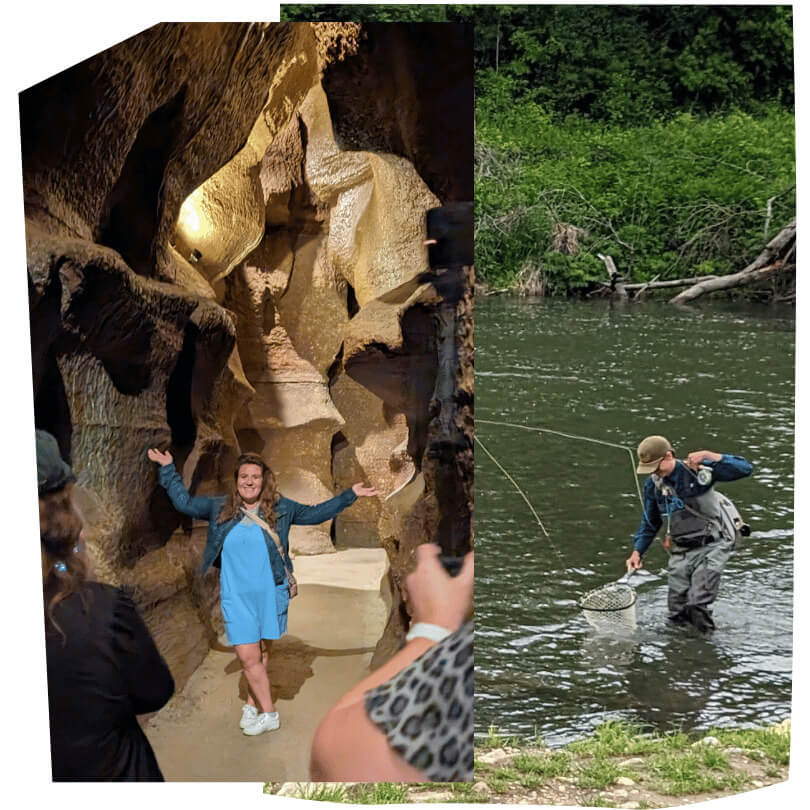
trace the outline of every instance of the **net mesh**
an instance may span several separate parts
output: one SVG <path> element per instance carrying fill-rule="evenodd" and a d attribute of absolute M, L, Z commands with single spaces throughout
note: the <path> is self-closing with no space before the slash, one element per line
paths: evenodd
<path fill-rule="evenodd" d="M 621 630 L 632 629 L 636 627 L 636 591 L 627 584 L 619 583 L 610 583 L 584 594 L 581 598 L 579 604 L 587 621 L 595 628 L 599 630 Z"/>

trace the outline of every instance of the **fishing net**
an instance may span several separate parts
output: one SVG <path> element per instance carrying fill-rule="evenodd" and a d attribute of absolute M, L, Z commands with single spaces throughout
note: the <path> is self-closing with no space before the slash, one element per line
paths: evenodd
<path fill-rule="evenodd" d="M 597 630 L 611 632 L 633 630 L 636 626 L 636 592 L 632 587 L 624 583 L 614 582 L 590 591 L 581 597 L 579 604 L 587 621 Z"/>

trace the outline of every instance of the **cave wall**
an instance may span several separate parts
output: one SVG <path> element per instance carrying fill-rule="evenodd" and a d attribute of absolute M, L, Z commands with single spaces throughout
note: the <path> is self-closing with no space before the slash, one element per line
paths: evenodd
<path fill-rule="evenodd" d="M 422 475 L 436 365 L 436 291 L 417 277 L 425 270 L 424 211 L 440 203 L 408 160 L 377 143 L 378 152 L 340 150 L 320 76 L 338 64 L 346 78 L 369 36 L 354 24 L 201 24 L 158 25 L 22 93 L 20 101 L 36 426 L 53 431 L 79 477 L 78 494 L 97 577 L 130 588 L 181 686 L 221 631 L 216 573 L 196 574 L 206 530 L 173 511 L 144 452 L 149 446 L 170 446 L 188 487 L 203 494 L 223 492 L 238 452 L 259 451 L 278 472 L 284 494 L 313 503 L 361 479 L 388 492 L 411 480 L 403 496 L 388 501 L 365 499 L 330 526 L 296 528 L 291 541 L 298 553 L 320 553 L 340 546 L 384 544 L 392 561 L 392 577 L 400 586 L 414 546 L 435 536 L 442 505 L 436 503 L 429 464 Z M 402 633 L 402 619 L 395 610 L 380 655 L 387 654 Z M 398 123 L 418 143 L 418 116 Z M 444 156 L 435 154 L 433 177 Z"/>

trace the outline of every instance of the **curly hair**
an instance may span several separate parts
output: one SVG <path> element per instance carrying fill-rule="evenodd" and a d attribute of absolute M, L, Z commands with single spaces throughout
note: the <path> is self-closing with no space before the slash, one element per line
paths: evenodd
<path fill-rule="evenodd" d="M 73 503 L 72 497 L 73 485 L 69 484 L 56 492 L 39 495 L 39 508 L 43 593 L 45 608 L 46 629 L 50 625 L 66 639 L 65 635 L 54 616 L 54 608 L 65 598 L 76 592 L 81 592 L 81 587 L 88 577 L 88 566 L 86 557 L 80 549 L 80 535 L 83 527 L 82 520 Z"/>
<path fill-rule="evenodd" d="M 226 497 L 225 501 L 217 519 L 217 523 L 223 523 L 231 519 L 240 512 L 244 503 L 237 489 L 237 481 L 240 468 L 246 464 L 252 464 L 260 467 L 262 471 L 262 487 L 259 499 L 259 511 L 264 520 L 273 528 L 276 521 L 275 507 L 281 497 L 277 485 L 274 473 L 259 455 L 254 453 L 243 453 L 236 460 L 233 475 L 233 482 L 230 493 Z"/>

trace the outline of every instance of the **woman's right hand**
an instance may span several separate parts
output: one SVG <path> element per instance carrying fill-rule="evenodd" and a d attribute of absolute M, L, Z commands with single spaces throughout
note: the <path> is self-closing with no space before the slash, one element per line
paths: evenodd
<path fill-rule="evenodd" d="M 453 631 L 460 627 L 470 611 L 473 603 L 474 557 L 472 551 L 466 555 L 461 569 L 458 575 L 454 577 L 449 576 L 439 560 L 440 546 L 430 543 L 419 545 L 416 550 L 417 566 L 406 578 L 406 586 L 413 609 L 413 621 L 438 625 Z"/>
<path fill-rule="evenodd" d="M 163 452 L 156 448 L 151 448 L 147 450 L 147 455 L 150 460 L 157 463 L 161 466 L 165 466 L 169 464 L 173 463 L 173 456 L 167 451 Z"/>

